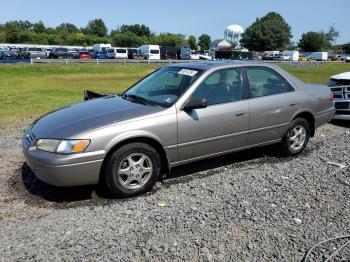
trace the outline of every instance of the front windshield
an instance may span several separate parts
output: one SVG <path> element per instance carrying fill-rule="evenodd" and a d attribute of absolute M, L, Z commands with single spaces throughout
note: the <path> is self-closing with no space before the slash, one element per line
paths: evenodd
<path fill-rule="evenodd" d="M 191 69 L 180 67 L 165 67 L 150 75 L 136 84 L 131 88 L 124 93 L 123 97 L 127 99 L 136 96 L 146 103 L 152 105 L 156 105 L 164 107 L 169 107 L 175 103 L 178 99 L 198 78 L 201 74 L 202 70 L 195 69 Z"/>

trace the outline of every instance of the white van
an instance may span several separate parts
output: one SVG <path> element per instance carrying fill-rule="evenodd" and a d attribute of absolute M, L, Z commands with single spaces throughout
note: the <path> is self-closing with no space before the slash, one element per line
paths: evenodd
<path fill-rule="evenodd" d="M 97 44 L 93 45 L 92 49 L 95 51 L 99 52 L 103 51 L 107 51 L 107 49 L 112 47 L 111 44 Z"/>
<path fill-rule="evenodd" d="M 299 55 L 300 55 L 299 51 L 284 51 L 283 50 L 282 55 L 288 57 L 288 60 L 291 61 L 298 61 L 299 59 Z"/>
<path fill-rule="evenodd" d="M 328 52 L 313 52 L 315 53 L 311 53 L 308 57 L 309 58 L 315 59 L 317 61 L 327 61 L 328 59 Z"/>
<path fill-rule="evenodd" d="M 143 45 L 140 47 L 140 51 L 142 55 L 143 55 L 145 59 L 154 60 L 160 60 L 160 49 L 159 45 Z"/>
<path fill-rule="evenodd" d="M 127 48 L 124 48 L 115 47 L 107 49 L 107 57 L 111 59 L 127 59 L 128 57 L 128 53 Z"/>

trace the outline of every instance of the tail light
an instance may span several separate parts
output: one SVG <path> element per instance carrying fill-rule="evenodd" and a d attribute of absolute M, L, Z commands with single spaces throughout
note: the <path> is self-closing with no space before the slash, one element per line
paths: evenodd
<path fill-rule="evenodd" d="M 332 102 L 334 101 L 334 97 L 332 93 L 330 93 L 329 97 L 329 101 Z"/>

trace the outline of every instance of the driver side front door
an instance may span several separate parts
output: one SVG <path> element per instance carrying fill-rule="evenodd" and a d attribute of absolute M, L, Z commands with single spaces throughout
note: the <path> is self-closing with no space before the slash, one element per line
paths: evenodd
<path fill-rule="evenodd" d="M 208 76 L 197 88 L 192 95 L 192 98 L 205 98 L 207 101 L 207 107 L 202 109 L 195 109 L 188 112 L 179 109 L 177 113 L 178 119 L 178 147 L 179 161 L 183 162 L 187 160 L 201 158 L 227 152 L 247 146 L 249 118 L 249 102 L 243 98 L 243 90 L 241 70 L 237 68 L 230 68 L 217 71 Z"/>

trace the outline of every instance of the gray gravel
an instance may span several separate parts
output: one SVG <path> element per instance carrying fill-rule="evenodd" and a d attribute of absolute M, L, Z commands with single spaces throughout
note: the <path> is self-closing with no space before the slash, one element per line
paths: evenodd
<path fill-rule="evenodd" d="M 96 194 L 94 186 L 66 189 L 55 188 L 38 181 L 23 163 L 20 146 L 21 127 L 7 127 L 0 136 L 0 261 L 49 260 L 85 261 L 98 259 L 120 261 L 300 261 L 312 245 L 324 239 L 350 234 L 350 128 L 346 124 L 338 125 L 329 124 L 319 129 L 304 153 L 297 158 L 280 158 L 272 147 L 257 149 L 200 162 L 176 169 L 166 181 L 158 183 L 153 191 L 143 196 L 127 200 L 103 199 Z M 336 243 L 319 248 L 312 261 L 321 261 L 329 255 L 329 250 L 342 244 Z M 350 248 L 342 251 L 338 259 L 350 260 Z"/>

